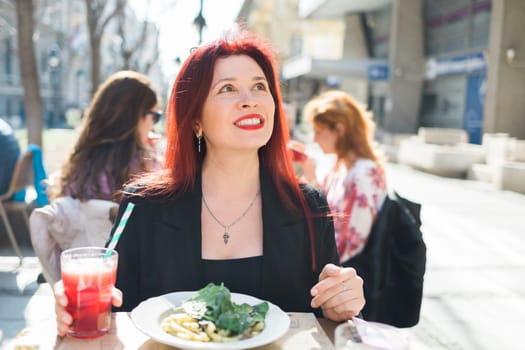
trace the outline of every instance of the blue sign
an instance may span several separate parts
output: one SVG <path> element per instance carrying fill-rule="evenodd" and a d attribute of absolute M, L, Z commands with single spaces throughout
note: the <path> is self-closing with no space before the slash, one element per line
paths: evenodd
<path fill-rule="evenodd" d="M 485 56 L 482 52 L 453 57 L 449 58 L 429 59 L 426 65 L 426 77 L 432 79 L 438 76 L 457 74 L 468 74 L 485 72 L 487 63 Z"/>
<path fill-rule="evenodd" d="M 464 127 L 469 135 L 469 142 L 475 144 L 481 144 L 482 138 L 483 116 L 483 109 L 485 94 L 486 79 L 484 75 L 476 75 L 468 77 L 467 81 L 467 93 L 465 106 L 464 123 Z"/>
<path fill-rule="evenodd" d="M 375 81 L 388 80 L 389 76 L 389 66 L 387 65 L 370 65 L 368 68 L 368 79 L 371 81 Z"/>

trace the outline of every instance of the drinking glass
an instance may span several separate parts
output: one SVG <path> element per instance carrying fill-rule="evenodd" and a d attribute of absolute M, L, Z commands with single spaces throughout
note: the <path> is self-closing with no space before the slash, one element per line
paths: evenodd
<path fill-rule="evenodd" d="M 362 339 L 358 340 L 356 337 L 357 328 L 351 322 L 353 321 L 348 321 L 336 326 L 334 335 L 335 349 L 338 350 L 371 350 L 376 349 L 367 345 L 362 342 Z"/>
<path fill-rule="evenodd" d="M 334 338 L 335 346 L 336 350 L 404 350 L 408 348 L 408 337 L 401 330 L 395 327 L 380 323 L 374 322 L 368 322 L 358 318 L 342 323 L 335 328 Z"/>
<path fill-rule="evenodd" d="M 111 325 L 111 311 L 112 289 L 115 283 L 118 258 L 117 252 L 111 249 L 107 255 L 108 249 L 99 247 L 85 247 L 81 248 L 74 248 L 66 250 L 61 253 L 61 273 L 65 291 L 68 301 L 66 309 L 73 317 L 73 322 L 67 334 L 77 338 L 96 338 L 108 332 Z"/>

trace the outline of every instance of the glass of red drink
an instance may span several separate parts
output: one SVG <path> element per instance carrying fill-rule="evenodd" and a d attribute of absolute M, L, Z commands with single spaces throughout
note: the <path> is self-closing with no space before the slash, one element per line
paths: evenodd
<path fill-rule="evenodd" d="M 72 316 L 73 322 L 67 334 L 77 338 L 96 338 L 108 332 L 111 325 L 111 311 L 112 289 L 115 283 L 118 258 L 117 252 L 112 250 L 108 257 L 104 257 L 108 249 L 97 247 L 85 247 L 66 250 L 61 253 L 61 274 L 65 292 L 68 302 L 66 309 Z"/>
<path fill-rule="evenodd" d="M 292 160 L 295 162 L 303 162 L 307 160 L 309 156 L 305 153 L 306 147 L 306 146 L 298 141 L 294 140 L 290 140 L 287 146 L 288 148 L 291 152 Z"/>
<path fill-rule="evenodd" d="M 298 162 L 303 162 L 307 160 L 308 156 L 303 152 L 299 150 L 291 148 L 292 152 L 292 157 L 293 161 Z"/>

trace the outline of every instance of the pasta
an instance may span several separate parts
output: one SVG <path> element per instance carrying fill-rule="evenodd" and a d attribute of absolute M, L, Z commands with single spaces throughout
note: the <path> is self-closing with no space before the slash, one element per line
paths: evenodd
<path fill-rule="evenodd" d="M 220 286 L 210 284 L 196 293 L 197 295 L 187 300 L 180 306 L 174 308 L 173 312 L 162 320 L 160 326 L 163 331 L 185 340 L 205 342 L 229 342 L 252 337 L 260 333 L 265 327 L 264 320 L 269 307 L 267 301 L 256 305 L 236 304 L 231 301 L 229 290 L 221 284 Z"/>

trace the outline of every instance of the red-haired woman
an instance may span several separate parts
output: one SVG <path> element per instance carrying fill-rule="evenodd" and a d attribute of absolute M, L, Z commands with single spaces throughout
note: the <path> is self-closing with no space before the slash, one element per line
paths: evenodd
<path fill-rule="evenodd" d="M 338 90 L 332 90 L 325 92 L 309 101 L 305 106 L 303 112 L 303 118 L 311 122 L 314 130 L 314 140 L 326 154 L 333 154 L 336 158 L 334 167 L 323 178 L 318 185 L 326 195 L 330 208 L 334 214 L 334 221 L 336 240 L 341 264 L 346 262 L 361 251 L 365 245 L 375 219 L 387 194 L 387 189 L 381 154 L 374 147 L 373 135 L 375 126 L 368 112 L 346 92 Z M 316 181 L 315 171 L 311 166 L 310 160 L 304 160 L 299 163 L 304 166 L 303 174 L 311 183 Z"/>
<path fill-rule="evenodd" d="M 312 187 L 299 185 L 295 179 L 292 165 L 287 153 L 288 132 L 282 106 L 274 57 L 269 46 L 248 32 L 240 31 L 234 35 L 197 48 L 184 63 L 174 83 L 167 111 L 167 144 L 166 165 L 163 173 L 133 184 L 133 190 L 121 204 L 119 217 L 130 200 L 136 205 L 116 248 L 120 256 L 116 285 L 122 292 L 122 298 L 115 296 L 114 304 L 127 312 L 147 298 L 170 292 L 201 289 L 209 282 L 222 283 L 234 292 L 249 294 L 271 302 L 288 311 L 317 311 L 320 307 L 325 317 L 337 321 L 351 318 L 359 313 L 364 304 L 362 282 L 354 269 L 337 267 L 338 259 L 332 223 L 327 215 L 328 207 L 324 196 Z M 65 334 L 70 319 L 64 310 L 65 298 L 57 292 L 57 317 L 60 334 Z"/>

